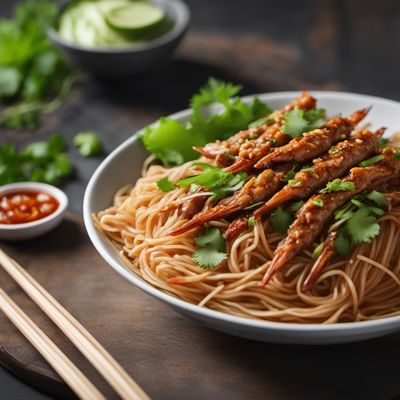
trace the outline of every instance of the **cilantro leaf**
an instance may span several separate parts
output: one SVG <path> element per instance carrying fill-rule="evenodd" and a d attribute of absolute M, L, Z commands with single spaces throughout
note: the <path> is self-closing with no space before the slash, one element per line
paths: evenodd
<path fill-rule="evenodd" d="M 308 126 L 308 122 L 304 116 L 304 110 L 296 108 L 287 113 L 285 116 L 285 124 L 283 127 L 282 132 L 294 138 L 298 137 L 304 132 L 305 132 Z"/>
<path fill-rule="evenodd" d="M 294 202 L 292 203 L 289 208 L 291 212 L 296 212 L 304 205 L 304 201 L 302 200 L 298 200 L 300 201 Z"/>
<path fill-rule="evenodd" d="M 156 183 L 159 189 L 164 192 L 168 192 L 174 190 L 176 187 L 169 179 L 167 176 L 157 181 Z"/>
<path fill-rule="evenodd" d="M 371 239 L 378 235 L 380 231 L 380 226 L 376 221 L 376 217 L 372 216 L 367 208 L 359 208 L 347 222 L 347 227 L 348 231 L 351 236 L 353 242 L 357 244 L 362 243 L 370 243 Z"/>
<path fill-rule="evenodd" d="M 204 106 L 217 102 L 226 105 L 229 103 L 231 97 L 232 97 L 239 93 L 242 88 L 240 85 L 236 85 L 231 83 L 220 81 L 212 77 L 210 77 L 206 85 L 201 88 L 198 94 L 194 95 L 191 100 L 191 107 L 195 109 Z"/>
<path fill-rule="evenodd" d="M 283 234 L 286 234 L 289 227 L 293 221 L 293 217 L 289 212 L 285 211 L 282 207 L 278 207 L 271 215 L 270 220 L 271 225 L 274 230 Z"/>
<path fill-rule="evenodd" d="M 355 189 L 355 185 L 354 183 L 350 181 L 346 181 L 339 179 L 335 179 L 332 181 L 328 182 L 325 188 L 321 190 L 320 189 L 320 193 L 328 193 L 338 191 L 342 191 L 349 190 L 354 191 Z"/>
<path fill-rule="evenodd" d="M 11 97 L 17 94 L 19 88 L 21 84 L 22 78 L 21 74 L 17 68 L 10 66 L 0 66 L 0 98 L 4 98 Z"/>
<path fill-rule="evenodd" d="M 386 198 L 382 193 L 375 190 L 374 190 L 366 195 L 366 197 L 370 200 L 377 204 L 378 206 L 382 207 L 387 208 L 389 204 L 387 199 Z"/>
<path fill-rule="evenodd" d="M 206 230 L 199 235 L 195 238 L 196 250 L 193 254 L 192 258 L 201 268 L 212 269 L 217 267 L 222 262 L 227 258 L 226 250 L 226 244 L 225 240 L 222 236 L 218 228 L 213 227 Z"/>
<path fill-rule="evenodd" d="M 195 238 L 196 245 L 200 247 L 205 247 L 206 245 L 213 244 L 216 248 L 221 249 L 223 249 L 225 244 L 223 237 L 222 237 L 218 228 L 213 227 L 208 229 L 204 231 Z"/>
<path fill-rule="evenodd" d="M 338 253 L 343 256 L 345 257 L 349 257 L 351 253 L 351 243 L 349 235 L 346 229 L 341 229 L 335 241 L 335 247 Z"/>
<path fill-rule="evenodd" d="M 248 125 L 249 128 L 256 128 L 262 125 L 268 123 L 266 124 L 271 124 L 275 122 L 276 121 L 272 118 L 268 116 L 257 119 Z"/>
<path fill-rule="evenodd" d="M 284 133 L 294 138 L 301 136 L 305 132 L 321 127 L 325 122 L 323 118 L 325 114 L 325 109 L 311 109 L 307 111 L 298 108 L 294 108 L 285 115 L 285 123 L 282 130 Z"/>
<path fill-rule="evenodd" d="M 84 131 L 77 134 L 74 138 L 74 144 L 78 149 L 80 154 L 84 157 L 90 157 L 98 155 L 102 153 L 103 149 L 102 143 L 100 139 L 96 133 L 92 131 Z"/>
<path fill-rule="evenodd" d="M 193 150 L 193 146 L 202 146 L 206 144 L 206 141 L 199 135 L 194 132 L 192 132 L 181 123 L 170 118 L 161 118 L 156 126 L 150 126 L 145 129 L 142 135 L 142 140 L 145 145 L 147 150 L 161 160 L 164 165 L 178 165 L 195 158 L 199 155 Z"/>
<path fill-rule="evenodd" d="M 209 269 L 213 269 L 220 265 L 223 261 L 227 259 L 227 255 L 225 252 L 221 252 L 217 250 L 212 247 L 206 246 L 195 251 L 192 256 L 194 261 L 202 268 Z"/>

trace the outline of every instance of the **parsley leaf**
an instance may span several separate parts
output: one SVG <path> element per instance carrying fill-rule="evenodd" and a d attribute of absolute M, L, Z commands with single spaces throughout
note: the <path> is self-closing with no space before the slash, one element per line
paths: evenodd
<path fill-rule="evenodd" d="M 155 124 L 150 125 L 141 132 L 140 136 L 147 150 L 158 158 L 165 165 L 178 165 L 197 158 L 198 154 L 193 150 L 193 146 L 203 146 L 218 139 L 225 139 L 237 132 L 248 127 L 249 123 L 271 112 L 269 108 L 256 97 L 251 104 L 244 103 L 239 97 L 235 97 L 242 87 L 210 78 L 207 84 L 201 88 L 199 93 L 194 95 L 191 100 L 192 114 L 188 122 L 184 124 L 169 118 L 162 118 Z M 204 106 L 215 103 L 221 107 L 211 113 L 203 112 Z"/>
<path fill-rule="evenodd" d="M 89 157 L 98 155 L 102 153 L 103 149 L 102 143 L 100 139 L 96 133 L 92 131 L 85 131 L 77 134 L 74 138 L 74 144 L 78 149 L 80 154 L 84 157 Z"/>
<path fill-rule="evenodd" d="M 360 167 L 367 167 L 376 163 L 384 159 L 384 156 L 381 154 L 370 158 L 370 159 L 365 160 L 359 163 Z"/>
<path fill-rule="evenodd" d="M 271 215 L 270 220 L 271 225 L 274 230 L 283 234 L 286 234 L 289 227 L 293 221 L 293 218 L 291 214 L 283 209 L 282 207 L 278 207 Z"/>
<path fill-rule="evenodd" d="M 346 181 L 339 179 L 335 179 L 332 181 L 328 182 L 325 188 L 321 190 L 320 189 L 320 193 L 328 193 L 338 191 L 342 191 L 349 190 L 354 191 L 355 189 L 355 185 L 354 183 L 350 181 Z"/>
<path fill-rule="evenodd" d="M 347 222 L 347 229 L 354 243 L 370 243 L 371 239 L 378 235 L 380 231 L 380 226 L 376 221 L 376 217 L 372 216 L 367 208 L 359 208 Z"/>
<path fill-rule="evenodd" d="M 167 176 L 157 181 L 156 183 L 159 189 L 164 192 L 168 192 L 174 190 L 176 187 L 169 179 Z"/>
<path fill-rule="evenodd" d="M 178 180 L 176 184 L 181 187 L 185 187 L 193 185 L 193 184 L 202 186 L 214 193 L 213 196 L 214 199 L 221 199 L 238 190 L 242 187 L 247 177 L 247 173 L 241 172 L 235 174 L 225 171 L 224 169 L 203 163 L 195 163 L 194 165 L 199 167 L 205 172 Z"/>
<path fill-rule="evenodd" d="M 282 129 L 282 132 L 294 138 L 298 137 L 305 132 L 321 127 L 325 122 L 323 118 L 325 114 L 325 109 L 313 109 L 306 111 L 298 108 L 294 108 L 285 115 L 285 123 Z"/>
<path fill-rule="evenodd" d="M 206 230 L 199 235 L 195 238 L 196 246 L 196 250 L 193 254 L 193 259 L 201 268 L 212 269 L 216 268 L 219 265 L 227 258 L 226 249 L 226 244 L 225 240 L 222 236 L 218 228 L 213 227 Z"/>

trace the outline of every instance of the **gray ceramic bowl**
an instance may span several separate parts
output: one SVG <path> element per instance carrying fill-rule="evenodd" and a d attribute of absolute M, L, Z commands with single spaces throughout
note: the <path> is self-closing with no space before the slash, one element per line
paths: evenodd
<path fill-rule="evenodd" d="M 158 66 L 168 58 L 179 43 L 186 32 L 190 19 L 190 11 L 184 2 L 180 0 L 151 0 L 151 2 L 165 11 L 170 20 L 174 22 L 174 26 L 170 31 L 158 38 L 143 44 L 120 47 L 107 47 L 103 46 L 91 47 L 84 46 L 64 40 L 52 26 L 47 31 L 48 36 L 54 45 L 60 49 L 72 64 L 81 68 L 89 73 L 97 76 L 115 78 L 133 76 L 148 69 Z"/>

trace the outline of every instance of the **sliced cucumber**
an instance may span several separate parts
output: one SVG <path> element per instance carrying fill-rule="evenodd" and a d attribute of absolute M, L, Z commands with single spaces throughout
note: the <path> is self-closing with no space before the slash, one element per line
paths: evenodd
<path fill-rule="evenodd" d="M 116 7 L 103 14 L 108 25 L 115 30 L 128 35 L 137 39 L 145 39 L 149 37 L 152 37 L 162 31 L 167 19 L 163 10 L 151 4 L 144 2 L 138 2 Z"/>

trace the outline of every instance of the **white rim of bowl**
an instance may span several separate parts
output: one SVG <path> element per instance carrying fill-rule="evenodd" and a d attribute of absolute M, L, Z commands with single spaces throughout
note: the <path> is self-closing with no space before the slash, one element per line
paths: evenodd
<path fill-rule="evenodd" d="M 329 325 L 314 323 L 307 324 L 278 322 L 265 320 L 258 320 L 237 316 L 196 305 L 174 297 L 156 288 L 128 269 L 119 258 L 117 251 L 115 251 L 115 257 L 111 256 L 105 248 L 102 242 L 104 238 L 94 225 L 89 207 L 91 199 L 91 192 L 98 177 L 111 161 L 115 155 L 138 140 L 135 134 L 126 140 L 110 153 L 97 168 L 90 179 L 84 195 L 83 209 L 84 221 L 89 237 L 97 251 L 110 266 L 126 279 L 145 292 L 177 308 L 182 309 L 201 316 L 228 323 L 255 328 L 260 330 L 267 329 L 278 332 L 286 331 L 291 332 L 311 332 L 315 333 L 344 332 L 360 329 L 387 326 L 400 322 L 400 316 L 394 316 L 364 321 L 337 323 Z M 354 93 L 335 91 L 325 91 L 307 90 L 310 94 L 321 99 L 340 99 L 368 101 L 368 99 L 377 103 L 400 107 L 400 102 L 375 96 Z M 282 92 L 272 92 L 249 95 L 241 98 L 247 102 L 255 97 L 262 97 L 265 101 L 276 100 L 289 97 L 293 98 L 299 95 L 302 91 L 286 91 Z M 183 118 L 189 116 L 191 111 L 186 109 L 168 116 L 174 119 Z"/>
<path fill-rule="evenodd" d="M 33 191 L 31 192 L 38 191 L 44 192 L 56 198 L 59 203 L 59 205 L 56 211 L 45 217 L 31 222 L 26 223 L 14 224 L 4 224 L 0 223 L 0 230 L 7 231 L 13 231 L 37 226 L 45 223 L 51 220 L 56 218 L 65 211 L 68 205 L 68 198 L 64 192 L 58 188 L 54 186 L 48 184 L 36 182 L 18 182 L 1 186 L 0 187 L 0 197 L 5 194 L 13 193 L 20 190 Z"/>
<path fill-rule="evenodd" d="M 77 50 L 96 53 L 110 54 L 121 53 L 130 53 L 150 50 L 172 41 L 184 33 L 188 26 L 189 25 L 191 16 L 189 8 L 186 3 L 180 0 L 168 0 L 168 4 L 180 10 L 177 12 L 178 18 L 174 18 L 174 25 L 171 30 L 157 38 L 145 43 L 122 46 L 89 46 L 83 45 L 66 40 L 59 35 L 56 29 L 52 26 L 48 27 L 47 32 L 50 38 L 66 47 Z M 62 7 L 61 12 L 70 3 L 68 2 Z M 164 0 L 157 0 L 162 2 L 166 0 Z"/>

